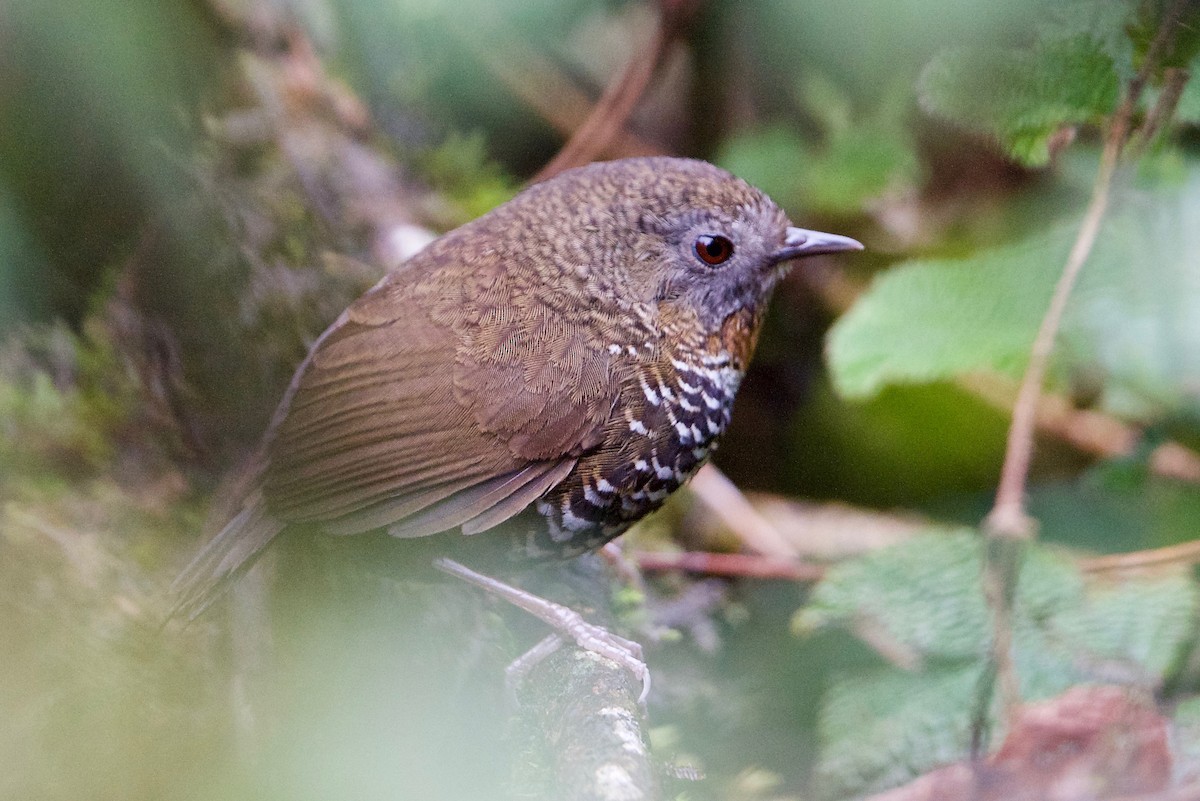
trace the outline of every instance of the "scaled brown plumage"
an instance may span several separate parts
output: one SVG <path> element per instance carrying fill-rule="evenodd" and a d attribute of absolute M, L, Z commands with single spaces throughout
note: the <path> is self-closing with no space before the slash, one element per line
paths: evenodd
<path fill-rule="evenodd" d="M 790 258 L 862 247 L 852 240 L 789 227 L 785 214 L 760 191 L 705 162 L 649 157 L 594 164 L 535 185 L 494 211 L 443 236 L 351 305 L 317 342 L 295 377 L 265 438 L 260 480 L 238 514 L 199 555 L 178 581 L 181 609 L 195 614 L 288 524 L 309 523 L 338 535 L 383 528 L 396 537 L 416 537 L 460 527 L 465 534 L 479 533 L 517 516 L 510 530 L 521 555 L 570 555 L 599 546 L 657 507 L 705 461 L 724 429 L 768 299 Z"/>

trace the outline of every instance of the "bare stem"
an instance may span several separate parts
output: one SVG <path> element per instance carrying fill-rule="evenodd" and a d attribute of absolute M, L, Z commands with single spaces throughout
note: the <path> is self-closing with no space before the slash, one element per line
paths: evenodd
<path fill-rule="evenodd" d="M 650 41 L 640 50 L 635 53 L 624 71 L 609 84 L 587 118 L 553 159 L 531 181 L 535 183 L 547 179 L 567 169 L 586 164 L 598 157 L 621 131 L 643 95 L 674 41 L 682 34 L 684 20 L 692 11 L 690 0 L 661 0 L 658 22 Z"/>
<path fill-rule="evenodd" d="M 1029 363 L 1019 389 L 1007 440 L 1006 453 L 994 506 L 985 523 L 989 535 L 1027 539 L 1033 535 L 1033 526 L 1025 511 L 1025 491 L 1032 454 L 1038 401 L 1049 361 L 1067 302 L 1084 265 L 1094 246 L 1109 200 L 1114 175 L 1123 149 L 1130 136 L 1133 115 L 1143 90 L 1160 56 L 1169 46 L 1187 0 L 1177 0 L 1165 15 L 1139 72 L 1131 81 L 1109 129 L 1089 204 L 1078 233 L 1033 344 Z"/>
<path fill-rule="evenodd" d="M 1130 138 L 1134 113 L 1143 91 L 1164 52 L 1169 49 L 1188 0 L 1176 0 L 1165 13 L 1138 73 L 1130 82 L 1108 130 L 1090 200 L 1077 235 L 1033 343 L 1030 360 L 1019 388 L 1007 441 L 1005 458 L 993 508 L 983 523 L 987 538 L 983 572 L 984 595 L 992 614 L 992 639 L 990 653 L 1004 718 L 1011 722 L 1019 702 L 1019 680 L 1012 658 L 1014 598 L 1025 544 L 1035 534 L 1035 522 L 1026 514 L 1025 495 L 1042 385 L 1068 299 L 1094 246 L 1108 205 L 1112 184 L 1123 149 Z M 979 708 L 984 709 L 994 688 L 989 681 L 981 689 Z"/>
<path fill-rule="evenodd" d="M 632 557 L 640 569 L 647 571 L 679 570 L 712 576 L 786 580 L 791 581 L 817 581 L 826 573 L 823 566 L 797 560 L 761 555 L 687 551 L 676 553 L 654 552 L 637 552 Z"/>

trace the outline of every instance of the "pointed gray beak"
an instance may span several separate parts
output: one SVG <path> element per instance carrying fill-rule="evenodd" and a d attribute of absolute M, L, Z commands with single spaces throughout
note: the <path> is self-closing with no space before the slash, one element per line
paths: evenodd
<path fill-rule="evenodd" d="M 864 246 L 853 238 L 794 227 L 788 227 L 783 247 L 774 253 L 771 261 L 780 262 L 801 257 L 820 255 L 852 250 L 863 250 Z"/>

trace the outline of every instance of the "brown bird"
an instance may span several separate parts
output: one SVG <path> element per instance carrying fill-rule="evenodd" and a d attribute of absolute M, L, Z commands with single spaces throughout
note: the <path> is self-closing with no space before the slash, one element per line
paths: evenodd
<path fill-rule="evenodd" d="M 401 539 L 458 529 L 474 537 L 506 522 L 514 553 L 522 558 L 571 556 L 597 548 L 655 509 L 706 461 L 729 422 L 734 396 L 752 353 L 770 293 L 795 258 L 863 248 L 853 239 L 791 227 L 785 213 L 759 190 L 708 163 L 674 158 L 640 158 L 588 165 L 530 187 L 507 203 L 438 239 L 352 304 L 318 340 L 296 374 L 264 439 L 256 485 L 236 515 L 178 578 L 178 610 L 194 617 L 288 525 L 309 524 L 335 535 L 382 529 Z"/>

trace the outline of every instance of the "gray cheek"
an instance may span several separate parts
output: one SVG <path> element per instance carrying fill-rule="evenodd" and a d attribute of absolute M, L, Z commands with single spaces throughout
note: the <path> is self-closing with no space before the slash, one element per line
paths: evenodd
<path fill-rule="evenodd" d="M 742 272 L 731 273 L 717 277 L 705 289 L 702 309 L 712 314 L 712 319 L 705 321 L 714 326 L 714 331 L 730 315 L 744 308 L 756 305 L 762 299 L 763 291 L 762 282 Z"/>

